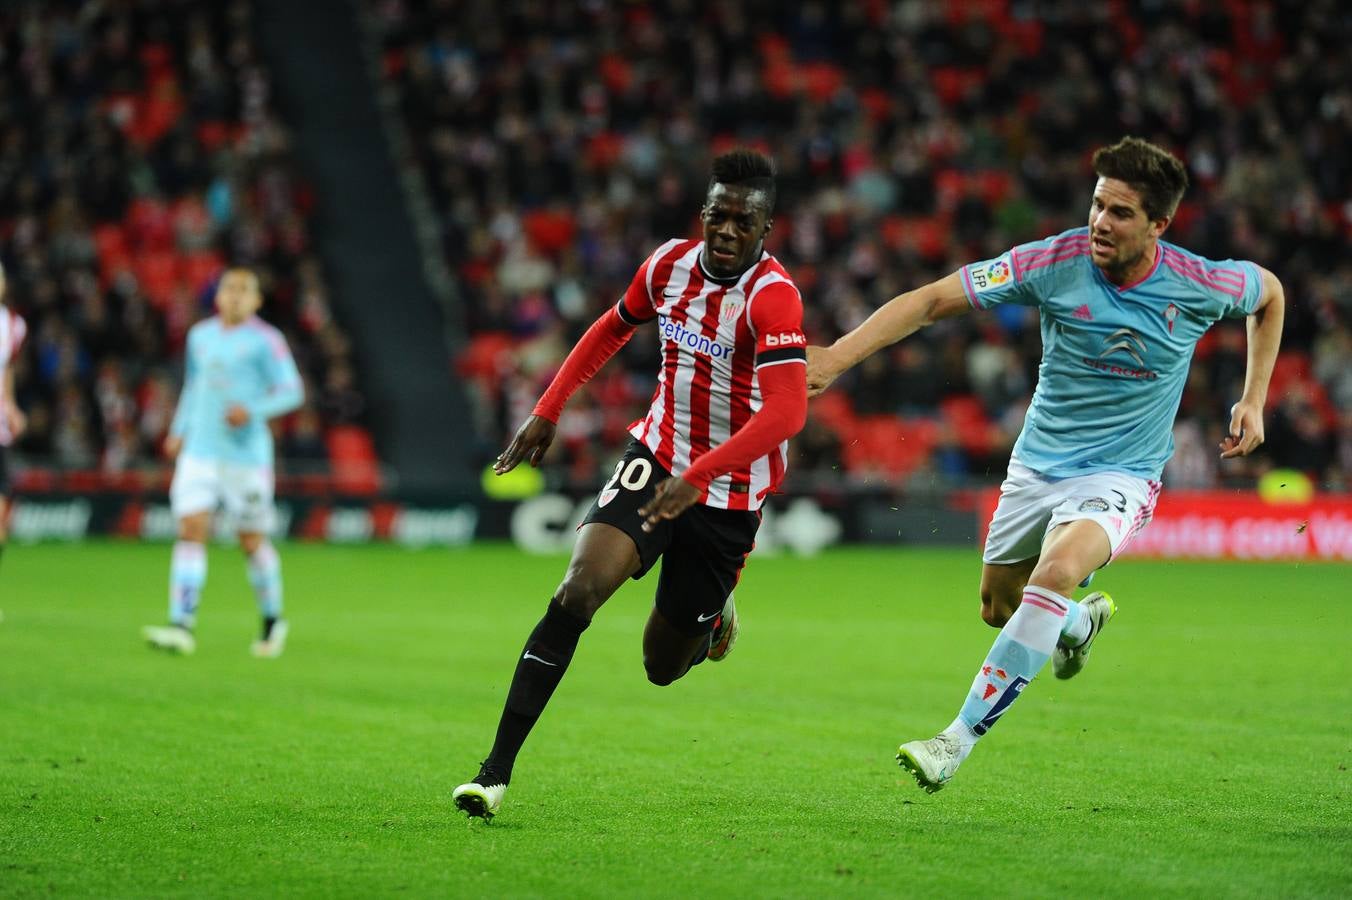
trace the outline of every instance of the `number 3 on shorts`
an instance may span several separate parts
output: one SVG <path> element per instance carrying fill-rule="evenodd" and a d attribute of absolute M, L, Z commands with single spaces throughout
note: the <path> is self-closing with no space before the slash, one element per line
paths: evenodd
<path fill-rule="evenodd" d="M 617 465 L 614 473 L 603 489 L 610 489 L 617 483 L 628 491 L 638 491 L 645 487 L 652 474 L 652 465 L 646 458 L 637 457 L 627 461 L 622 459 Z"/>

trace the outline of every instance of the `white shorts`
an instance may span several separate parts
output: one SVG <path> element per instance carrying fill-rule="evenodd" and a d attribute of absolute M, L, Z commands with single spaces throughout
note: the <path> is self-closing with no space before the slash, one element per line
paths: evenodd
<path fill-rule="evenodd" d="M 218 462 L 184 455 L 178 460 L 170 489 L 171 510 L 176 519 L 202 512 L 214 512 L 220 505 L 230 518 L 236 531 L 270 533 L 274 524 L 274 472 L 272 466 L 251 466 Z"/>
<path fill-rule="evenodd" d="M 1123 473 L 1107 472 L 1067 478 L 1052 478 L 1033 471 L 1012 457 L 997 508 L 990 524 L 983 554 L 984 563 L 1012 564 L 1039 556 L 1046 534 L 1062 523 L 1086 519 L 1097 522 L 1107 535 L 1111 546 L 1110 561 L 1118 555 L 1134 535 L 1146 526 L 1151 519 L 1162 483 Z"/>

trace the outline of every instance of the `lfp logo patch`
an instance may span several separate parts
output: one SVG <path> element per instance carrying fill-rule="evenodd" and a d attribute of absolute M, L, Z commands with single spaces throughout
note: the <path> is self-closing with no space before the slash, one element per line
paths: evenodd
<path fill-rule="evenodd" d="M 967 269 L 973 289 L 977 292 L 983 292 L 1001 287 L 1011 282 L 1013 277 L 1010 263 L 1007 254 L 985 264 L 974 264 Z"/>

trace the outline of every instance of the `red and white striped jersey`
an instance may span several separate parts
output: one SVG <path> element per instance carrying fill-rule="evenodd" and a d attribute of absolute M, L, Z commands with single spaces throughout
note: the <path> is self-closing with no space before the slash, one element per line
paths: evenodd
<path fill-rule="evenodd" d="M 0 390 L 5 383 L 11 366 L 25 337 L 27 328 L 24 320 L 7 307 L 0 306 Z M 7 446 L 13 441 L 13 436 L 10 432 L 7 415 L 0 414 L 0 446 Z M 4 396 L 0 396 L 1 403 Z"/>
<path fill-rule="evenodd" d="M 653 453 L 659 463 L 676 476 L 737 432 L 763 404 L 757 370 L 776 365 L 806 365 L 806 341 L 802 328 L 801 295 L 782 265 L 767 252 L 736 280 L 713 278 L 701 265 L 704 241 L 669 240 L 642 264 L 617 307 L 618 314 L 633 326 L 656 319 L 662 344 L 662 365 L 648 414 L 630 425 L 630 433 Z M 747 466 L 713 479 L 699 502 L 722 509 L 755 510 L 782 481 L 787 466 L 787 440 Z"/>

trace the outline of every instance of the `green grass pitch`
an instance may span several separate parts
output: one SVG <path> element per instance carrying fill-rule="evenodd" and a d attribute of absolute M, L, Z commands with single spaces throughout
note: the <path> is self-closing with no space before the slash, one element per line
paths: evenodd
<path fill-rule="evenodd" d="M 815 559 L 752 558 L 738 595 L 744 623 L 736 653 L 666 689 L 646 684 L 639 639 L 654 581 L 628 585 L 599 615 L 519 762 L 502 813 L 492 825 L 462 819 L 448 799 L 488 749 L 515 658 L 563 571 L 563 559 L 529 557 L 501 545 L 444 551 L 283 546 L 292 642 L 282 660 L 255 660 L 247 653 L 257 622 L 237 550 L 213 547 L 195 657 L 173 659 L 142 647 L 138 627 L 163 618 L 168 547 L 119 543 L 9 547 L 0 584 L 0 896 L 481 896 L 485 897 L 1348 896 L 1352 882 L 1352 570 L 1347 565 L 1121 562 L 1099 576 L 1121 607 L 1084 674 L 1068 683 L 1041 676 L 940 794 L 919 791 L 892 760 L 899 741 L 929 736 L 951 720 L 993 635 L 977 618 L 975 551 L 841 549 Z"/>

